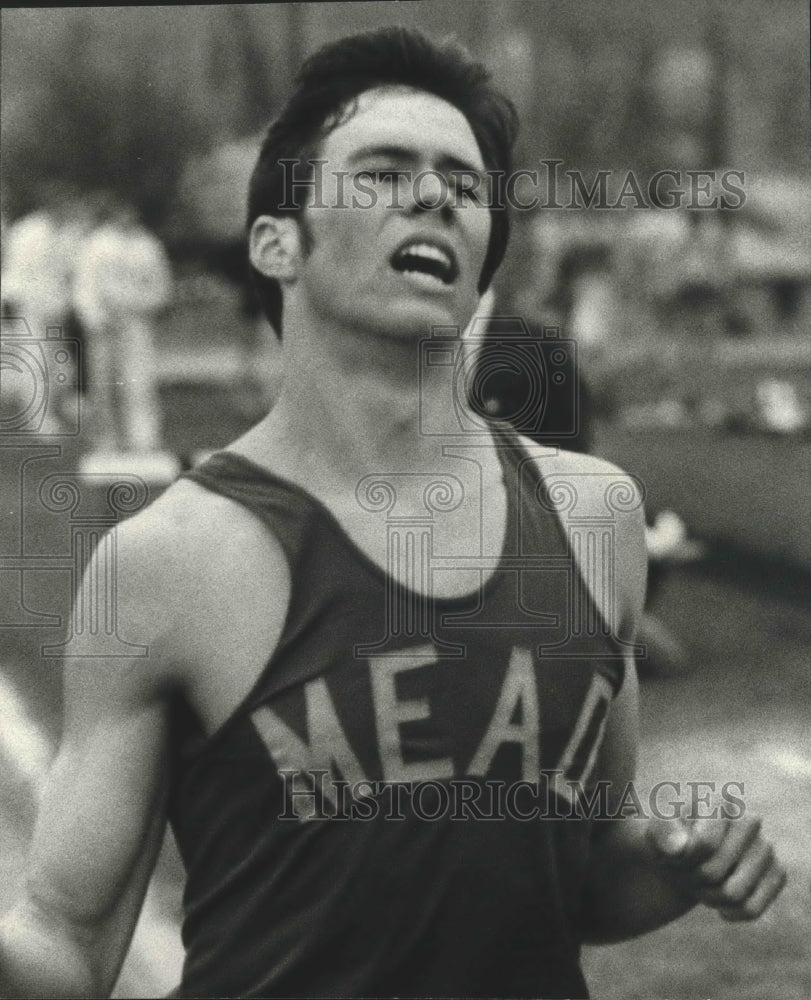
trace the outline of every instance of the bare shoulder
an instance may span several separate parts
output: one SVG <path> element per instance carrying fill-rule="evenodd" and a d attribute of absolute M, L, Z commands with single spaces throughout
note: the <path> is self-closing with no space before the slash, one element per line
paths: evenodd
<path fill-rule="evenodd" d="M 611 528 L 614 574 L 618 598 L 615 626 L 628 635 L 634 631 L 641 615 L 646 586 L 647 570 L 647 551 L 645 542 L 644 485 L 639 479 L 603 458 L 539 445 L 529 439 L 521 437 L 522 443 L 538 469 L 549 491 L 550 498 L 557 507 L 564 527 L 597 522 Z"/>
<path fill-rule="evenodd" d="M 617 519 L 625 523 L 644 525 L 644 484 L 636 477 L 603 458 L 589 454 L 567 451 L 563 449 L 538 445 L 530 439 L 521 436 L 522 444 L 544 479 L 549 485 L 566 484 L 572 489 L 572 510 L 579 506 L 577 513 L 583 516 L 601 516 L 623 515 Z"/>
<path fill-rule="evenodd" d="M 232 638 L 239 622 L 262 620 L 264 639 L 278 638 L 289 600 L 289 569 L 281 545 L 266 525 L 238 503 L 210 491 L 189 480 L 178 480 L 155 503 L 114 529 L 115 541 L 118 617 L 119 632 L 125 641 L 148 643 L 162 669 L 184 671 L 190 661 L 198 661 L 208 648 L 213 655 Z"/>
<path fill-rule="evenodd" d="M 563 448 L 541 445 L 526 437 L 520 436 L 521 444 L 534 459 L 543 474 L 561 474 L 624 477 L 633 482 L 639 482 L 635 478 L 610 461 L 592 454 L 565 450 Z"/>
<path fill-rule="evenodd" d="M 283 567 L 284 559 L 281 547 L 268 528 L 239 503 L 208 490 L 189 480 L 179 480 L 145 510 L 116 528 L 120 558 L 134 568 L 147 567 L 158 580 L 169 578 L 174 586 L 182 585 L 186 573 L 204 569 L 228 573 L 232 567 L 241 568 L 256 561 Z"/>

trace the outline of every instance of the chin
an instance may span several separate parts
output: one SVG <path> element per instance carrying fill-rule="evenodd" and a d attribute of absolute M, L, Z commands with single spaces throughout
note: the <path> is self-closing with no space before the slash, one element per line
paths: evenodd
<path fill-rule="evenodd" d="M 394 304 L 383 313 L 378 313 L 373 325 L 380 335 L 397 339 L 421 339 L 430 336 L 432 329 L 438 326 L 456 326 L 463 331 L 473 311 L 459 309 L 458 304 L 428 301 L 423 303 L 410 302 L 399 307 Z"/>

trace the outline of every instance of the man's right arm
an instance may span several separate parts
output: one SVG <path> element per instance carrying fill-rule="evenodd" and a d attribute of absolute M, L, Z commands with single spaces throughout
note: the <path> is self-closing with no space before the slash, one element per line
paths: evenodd
<path fill-rule="evenodd" d="M 127 523 L 119 528 L 119 634 L 127 640 L 147 644 L 148 656 L 106 659 L 97 655 L 98 636 L 88 635 L 79 655 L 72 656 L 64 665 L 65 724 L 61 748 L 44 786 L 22 897 L 0 923 L 0 995 L 7 997 L 108 996 L 120 971 L 162 839 L 165 821 L 169 679 L 161 659 L 161 622 L 167 620 L 160 582 L 154 579 L 155 559 L 149 560 L 149 547 L 131 539 Z M 93 560 L 87 574 L 96 572 Z"/>

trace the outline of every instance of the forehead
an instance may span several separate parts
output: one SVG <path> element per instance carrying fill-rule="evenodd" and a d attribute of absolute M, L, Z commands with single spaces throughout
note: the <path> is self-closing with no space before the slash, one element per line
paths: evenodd
<path fill-rule="evenodd" d="M 484 169 L 482 154 L 470 124 L 460 110 L 436 95 L 405 87 L 379 87 L 364 92 L 356 99 L 354 111 L 349 118 L 328 134 L 322 145 L 322 156 L 330 161 L 346 160 L 359 150 L 371 147 L 403 147 L 438 158 L 451 157 L 468 163 L 476 169 Z"/>

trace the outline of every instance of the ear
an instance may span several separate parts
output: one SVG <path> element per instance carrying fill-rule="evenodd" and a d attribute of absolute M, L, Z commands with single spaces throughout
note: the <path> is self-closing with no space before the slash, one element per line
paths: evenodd
<path fill-rule="evenodd" d="M 264 215 L 257 218 L 252 225 L 249 237 L 249 254 L 251 263 L 255 269 L 266 277 L 276 279 L 282 283 L 288 283 L 296 280 L 300 263 L 303 258 L 300 232 L 298 222 L 292 216 L 278 217 Z"/>

